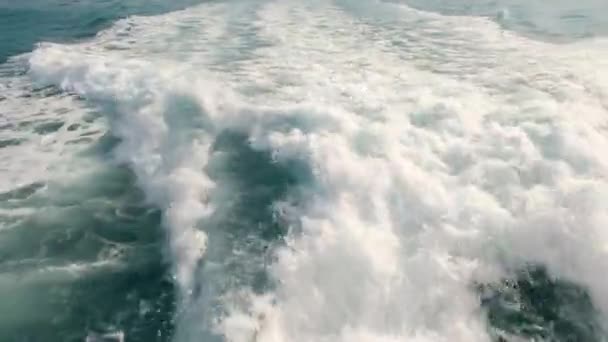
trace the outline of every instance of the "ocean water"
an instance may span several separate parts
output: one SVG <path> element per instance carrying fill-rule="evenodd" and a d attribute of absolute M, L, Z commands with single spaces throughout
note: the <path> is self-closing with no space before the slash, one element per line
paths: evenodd
<path fill-rule="evenodd" d="M 234 0 L 230 1 L 94 0 L 0 0 L 0 341 L 352 342 L 433 341 L 608 341 L 608 157 L 608 2 L 596 0 L 565 1 L 475 0 Z"/>

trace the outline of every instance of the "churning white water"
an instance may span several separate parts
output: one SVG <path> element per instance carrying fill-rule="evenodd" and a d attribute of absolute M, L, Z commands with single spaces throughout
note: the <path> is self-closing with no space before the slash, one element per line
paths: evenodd
<path fill-rule="evenodd" d="M 129 165 L 150 204 L 162 209 L 168 252 L 179 293 L 175 341 L 293 342 L 408 341 L 489 341 L 493 337 L 477 285 L 499 283 L 531 265 L 544 267 L 551 277 L 581 286 L 590 296 L 600 324 L 608 323 L 608 292 L 605 281 L 608 267 L 608 39 L 598 37 L 563 41 L 541 40 L 532 34 L 509 30 L 526 3 L 484 9 L 473 16 L 461 11 L 434 13 L 418 5 L 367 0 L 243 1 L 212 2 L 155 17 L 131 17 L 120 21 L 89 41 L 68 45 L 42 43 L 29 57 L 29 72 L 18 81 L 61 88 L 65 95 L 46 98 L 39 106 L 91 108 L 106 114 L 108 132 L 121 140 L 113 153 L 115 161 Z M 239 136 L 250 151 L 270 156 L 266 167 L 279 167 L 297 180 L 272 200 L 273 220 L 281 227 L 282 238 L 268 242 L 254 234 L 227 232 L 223 225 L 232 216 L 229 198 L 243 187 L 239 181 L 213 176 L 229 169 L 225 150 L 215 147 L 224 134 Z M 1 152 L 10 182 L 30 176 L 29 162 L 17 148 Z M 64 152 L 52 147 L 31 158 L 41 162 Z M 256 285 L 256 273 L 267 275 L 262 286 Z M 0 106 L 22 106 L 17 98 Z"/>

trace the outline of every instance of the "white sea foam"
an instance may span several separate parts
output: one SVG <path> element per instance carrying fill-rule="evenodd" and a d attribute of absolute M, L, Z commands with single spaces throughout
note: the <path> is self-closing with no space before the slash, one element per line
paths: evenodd
<path fill-rule="evenodd" d="M 33 86 L 29 77 L 22 74 L 27 64 L 28 55 L 15 57 L 0 67 L 0 194 L 33 184 L 42 184 L 49 181 L 60 183 L 71 184 L 74 179 L 99 167 L 98 161 L 79 154 L 91 146 L 105 131 L 103 120 L 99 120 L 99 116 L 92 112 L 73 97 L 58 93 L 56 89 Z"/>
<path fill-rule="evenodd" d="M 109 114 L 112 133 L 122 139 L 115 157 L 131 166 L 151 201 L 163 209 L 177 280 L 182 287 L 183 309 L 191 312 L 178 327 L 177 340 L 199 340 L 201 327 L 194 314 L 216 314 L 193 290 L 212 281 L 196 268 L 213 236 L 205 221 L 223 203 L 209 194 L 215 186 L 203 170 L 213 156 L 210 147 L 218 133 L 229 128 L 246 135 L 254 149 L 271 152 L 277 164 L 296 160 L 308 165 L 312 178 L 296 203 L 281 203 L 292 226 L 284 247 L 277 248 L 268 269 L 275 286 L 265 294 L 255 295 L 244 286 L 213 294 L 224 304 L 214 330 L 229 341 L 488 341 L 487 324 L 473 288 L 475 283 L 493 282 L 530 263 L 545 265 L 551 274 L 585 286 L 607 323 L 608 296 L 603 275 L 608 271 L 606 226 L 608 209 L 608 165 L 605 159 L 608 79 L 608 41 L 596 39 L 563 46 L 533 41 L 502 30 L 496 23 L 482 18 L 450 17 L 416 11 L 404 6 L 364 1 L 278 2 L 205 5 L 158 17 L 126 19 L 90 42 L 71 46 L 47 44 L 36 49 L 30 60 L 30 75 L 37 84 L 52 84 L 83 97 Z"/>

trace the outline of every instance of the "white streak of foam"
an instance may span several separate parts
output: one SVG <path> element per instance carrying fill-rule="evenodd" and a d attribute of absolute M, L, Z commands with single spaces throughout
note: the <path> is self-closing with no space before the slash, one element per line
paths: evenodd
<path fill-rule="evenodd" d="M 206 163 L 209 142 L 204 135 L 183 139 L 190 134 L 173 126 L 166 116 L 170 114 L 172 96 L 177 96 L 189 86 L 169 64 L 160 72 L 152 64 L 137 60 L 121 61 L 118 56 L 99 56 L 83 54 L 77 48 L 49 45 L 38 49 L 32 56 L 30 73 L 39 83 L 60 85 L 65 91 L 76 93 L 91 100 L 103 109 L 113 107 L 111 121 L 112 133 L 122 141 L 115 153 L 118 162 L 129 164 L 137 176 L 138 183 L 145 191 L 150 201 L 164 210 L 164 220 L 169 230 L 171 252 L 175 261 L 175 277 L 187 296 L 193 285 L 194 270 L 204 252 L 206 241 L 205 234 L 197 228 L 198 222 L 213 210 L 205 201 L 206 193 L 213 185 L 202 171 Z M 168 85 L 163 82 L 173 79 Z"/>

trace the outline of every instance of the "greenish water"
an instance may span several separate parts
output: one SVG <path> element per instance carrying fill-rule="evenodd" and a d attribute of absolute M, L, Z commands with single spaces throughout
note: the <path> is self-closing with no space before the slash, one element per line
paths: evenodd
<path fill-rule="evenodd" d="M 169 262 L 163 255 L 165 235 L 161 227 L 161 212 L 147 203 L 130 170 L 124 167 L 107 164 L 93 173 L 81 176 L 74 184 L 34 183 L 0 194 L 0 208 L 7 211 L 33 207 L 35 212 L 25 218 L 0 215 L 4 228 L 0 230 L 0 295 L 3 299 L 0 305 L 0 341 L 83 341 L 91 333 L 123 332 L 130 341 L 171 341 L 175 308 L 175 292 L 169 270 Z M 91 37 L 117 20 L 132 15 L 150 15 L 183 8 L 199 1 L 182 0 L 169 2 L 152 0 L 113 1 L 33 0 L 17 1 L 1 0 L 0 5 L 0 64 L 11 56 L 31 51 L 39 41 L 72 42 Z M 108 136 L 83 152 L 85 161 L 108 159 L 115 140 Z M 42 136 L 57 132 L 65 123 L 60 118 L 33 126 L 33 132 Z M 0 148 L 21 145 L 25 139 L 16 138 L 0 140 Z M 73 143 L 88 143 L 95 140 L 84 135 Z M 72 124 L 67 130 L 78 130 L 82 124 Z M 28 129 L 28 121 L 18 123 L 21 129 Z M 18 69 L 9 69 L 9 73 L 19 73 Z M 10 129 L 13 123 L 9 122 L 5 128 Z M 47 91 L 44 96 L 53 95 Z"/>
<path fill-rule="evenodd" d="M 0 64 L 10 56 L 31 51 L 36 43 L 45 41 L 60 42 L 71 42 L 93 36 L 102 29 L 107 28 L 115 20 L 132 15 L 152 15 L 183 8 L 201 2 L 201 0 L 177 0 L 173 1 L 155 0 L 28 0 L 20 1 L 0 0 L 0 54 Z"/>
<path fill-rule="evenodd" d="M 514 279 L 509 279 L 499 284 L 487 284 L 479 287 L 482 299 L 481 303 L 486 310 L 490 324 L 497 330 L 497 341 L 506 336 L 519 336 L 530 340 L 553 341 L 604 341 L 606 334 L 599 319 L 598 313 L 585 289 L 574 284 L 553 278 L 543 267 L 531 266 L 527 269 L 520 270 Z"/>
<path fill-rule="evenodd" d="M 37 208 L 36 212 L 0 231 L 0 293 L 4 299 L 1 304 L 0 334 L 6 341 L 83 341 L 90 332 L 124 331 L 131 341 L 165 341 L 170 339 L 175 300 L 172 282 L 167 271 L 168 265 L 162 256 L 164 234 L 160 226 L 160 212 L 146 205 L 130 171 L 124 168 L 109 167 L 68 186 L 49 184 L 36 184 L 3 194 L 2 209 L 29 207 Z"/>

